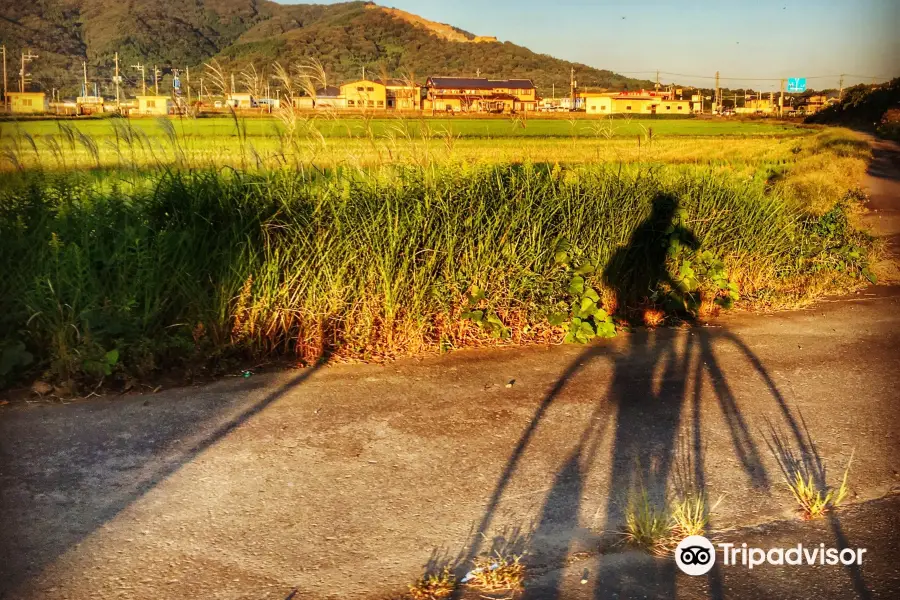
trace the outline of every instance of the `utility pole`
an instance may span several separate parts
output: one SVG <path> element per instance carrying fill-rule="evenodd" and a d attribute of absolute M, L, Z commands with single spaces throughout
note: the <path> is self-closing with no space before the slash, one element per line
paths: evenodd
<path fill-rule="evenodd" d="M 785 86 L 785 80 L 781 78 L 780 83 L 779 109 L 779 117 L 783 117 L 784 100 Z"/>
<path fill-rule="evenodd" d="M 204 89 L 203 84 L 203 79 L 201 76 L 200 80 L 199 101 L 201 104 L 203 101 L 203 93 Z"/>
<path fill-rule="evenodd" d="M 88 85 L 87 72 L 86 65 L 86 61 L 83 61 L 83 96 L 89 96 Z"/>
<path fill-rule="evenodd" d="M 146 96 L 146 85 L 145 70 L 145 66 L 139 63 L 131 67 L 141 72 L 141 76 L 142 92 L 142 96 Z"/>
<path fill-rule="evenodd" d="M 154 75 L 154 79 L 155 95 L 159 97 L 159 84 L 158 77 L 160 73 L 160 72 L 157 66 L 155 64 L 153 71 Z"/>
<path fill-rule="evenodd" d="M 6 57 L 6 47 L 4 44 L 0 49 L 2 49 L 2 60 L 3 90 L 3 104 L 4 110 L 7 110 L 8 94 L 7 80 Z"/>
<path fill-rule="evenodd" d="M 842 101 L 843 95 L 844 74 L 840 74 L 839 87 L 839 101 Z"/>
<path fill-rule="evenodd" d="M 191 105 L 191 97 L 190 84 L 189 67 L 186 67 L 185 70 L 186 79 L 187 101 L 187 106 L 190 107 Z"/>
<path fill-rule="evenodd" d="M 659 70 L 657 70 L 656 73 L 656 77 L 655 90 L 658 91 L 660 87 L 660 81 L 659 74 Z"/>
<path fill-rule="evenodd" d="M 576 102 L 576 93 L 577 83 L 575 79 L 574 68 L 570 69 L 570 100 L 571 104 L 569 109 L 574 111 Z"/>
<path fill-rule="evenodd" d="M 20 92 L 24 93 L 27 78 L 26 69 L 26 64 L 34 59 L 38 57 L 38 55 L 31 54 L 29 50 L 21 54 L 20 88 Z"/>
<path fill-rule="evenodd" d="M 233 72 L 231 74 L 231 84 L 230 95 L 233 95 L 235 92 L 235 80 Z"/>
<path fill-rule="evenodd" d="M 120 110 L 120 94 L 119 81 L 120 83 L 119 68 L 118 55 L 117 51 L 114 55 L 115 63 L 115 81 L 116 103 L 117 111 Z"/>
<path fill-rule="evenodd" d="M 720 74 L 717 70 L 715 77 L 715 91 L 714 98 L 715 96 L 716 109 L 712 113 L 721 113 L 721 100 L 720 93 L 721 95 L 720 84 Z"/>

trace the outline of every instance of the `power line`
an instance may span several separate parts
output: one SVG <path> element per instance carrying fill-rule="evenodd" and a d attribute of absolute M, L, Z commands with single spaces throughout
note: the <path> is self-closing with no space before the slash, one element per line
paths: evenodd
<path fill-rule="evenodd" d="M 715 80 L 716 76 L 706 75 L 690 74 L 662 71 L 624 71 L 612 70 L 611 72 L 622 75 L 645 74 L 658 74 L 696 79 L 704 79 Z M 837 79 L 842 76 L 869 80 L 871 79 L 886 80 L 891 78 L 884 76 L 841 74 L 835 74 L 833 75 L 820 75 L 803 77 L 806 79 Z M 780 82 L 785 77 L 719 77 L 720 80 L 768 81 L 776 81 Z"/>

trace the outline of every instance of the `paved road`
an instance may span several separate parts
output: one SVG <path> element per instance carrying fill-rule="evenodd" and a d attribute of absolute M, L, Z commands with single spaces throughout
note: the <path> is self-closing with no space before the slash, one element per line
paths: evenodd
<path fill-rule="evenodd" d="M 0 579 L 7 598 L 283 598 L 296 587 L 304 598 L 358 598 L 402 589 L 430 560 L 465 559 L 503 541 L 527 552 L 543 572 L 561 567 L 572 553 L 592 552 L 621 521 L 626 491 L 641 481 L 653 492 L 668 478 L 688 481 L 714 495 L 729 494 L 714 517 L 717 528 L 791 517 L 792 503 L 770 447 L 776 437 L 799 455 L 821 455 L 833 482 L 856 449 L 851 482 L 858 501 L 879 497 L 897 486 L 900 373 L 898 297 L 891 288 L 807 310 L 761 317 L 733 315 L 706 329 L 633 334 L 591 348 L 559 347 L 519 351 L 461 352 L 448 357 L 375 366 L 343 366 L 225 381 L 203 388 L 55 406 L 6 407 L 0 420 L 2 459 Z"/>
<path fill-rule="evenodd" d="M 366 598 L 391 596 L 435 563 L 464 564 L 499 545 L 526 552 L 534 574 L 533 598 L 566 598 L 571 568 L 609 573 L 577 588 L 599 598 L 673 592 L 690 597 L 708 594 L 709 579 L 674 580 L 671 562 L 632 569 L 628 553 L 599 554 L 620 524 L 628 490 L 642 486 L 658 498 L 667 482 L 697 487 L 713 497 L 728 494 L 713 517 L 715 530 L 795 518 L 777 458 L 790 454 L 812 467 L 818 476 L 834 483 L 855 450 L 851 481 L 854 503 L 881 498 L 900 486 L 900 437 L 895 418 L 900 413 L 899 288 L 883 287 L 800 311 L 763 316 L 732 314 L 707 327 L 629 334 L 596 346 L 469 352 L 385 365 L 338 366 L 223 381 L 206 387 L 58 405 L 6 406 L 0 412 L 0 595 L 3 599 L 182 598 Z M 897 583 L 886 569 L 865 570 L 832 572 L 807 589 L 775 585 L 723 573 L 724 596 L 797 597 L 878 596 Z M 839 514 L 841 526 L 819 528 L 814 539 L 871 543 L 880 561 L 896 560 L 894 504 L 874 505 L 869 517 Z M 759 536 L 792 542 L 795 523 Z"/>
<path fill-rule="evenodd" d="M 546 574 L 531 583 L 525 596 L 537 598 L 563 597 L 572 600 L 601 600 L 627 598 L 701 600 L 722 598 L 791 599 L 828 599 L 851 598 L 894 599 L 900 596 L 900 543 L 897 533 L 900 528 L 900 496 L 894 496 L 858 505 L 843 511 L 833 518 L 806 522 L 794 520 L 777 522 L 760 527 L 739 529 L 720 534 L 713 540 L 715 544 L 733 544 L 733 548 L 748 547 L 768 551 L 774 548 L 796 548 L 799 543 L 810 552 L 822 547 L 853 550 L 864 549 L 862 565 L 763 565 L 750 569 L 742 565 L 722 565 L 722 550 L 717 550 L 717 565 L 711 575 L 692 577 L 681 573 L 670 559 L 655 558 L 634 551 L 610 556 L 596 556 L 576 561 L 562 570 Z"/>

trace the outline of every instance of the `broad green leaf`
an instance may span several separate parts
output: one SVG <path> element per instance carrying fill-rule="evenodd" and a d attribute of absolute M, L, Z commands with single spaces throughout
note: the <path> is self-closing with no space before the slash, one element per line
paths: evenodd
<path fill-rule="evenodd" d="M 105 354 L 106 364 L 110 366 L 114 366 L 118 363 L 119 357 L 119 351 L 116 349 L 114 349 L 109 351 Z"/>
<path fill-rule="evenodd" d="M 574 276 L 571 281 L 568 290 L 569 293 L 575 296 L 581 296 L 584 292 L 584 278 L 580 276 Z"/>
<path fill-rule="evenodd" d="M 568 314 L 564 313 L 552 313 L 548 318 L 548 320 L 552 326 L 557 326 L 561 325 L 566 322 L 568 318 Z"/>
<path fill-rule="evenodd" d="M 589 298 L 585 297 L 581 300 L 580 310 L 582 318 L 590 317 L 594 315 L 598 309 L 594 301 Z"/>
<path fill-rule="evenodd" d="M 616 336 L 616 332 L 615 325 L 611 322 L 603 322 L 598 325 L 597 330 L 597 334 L 598 336 L 607 338 Z"/>
<path fill-rule="evenodd" d="M 579 337 L 583 337 L 589 340 L 596 336 L 595 331 L 593 326 L 588 322 L 582 322 L 579 329 Z"/>
<path fill-rule="evenodd" d="M 479 310 L 469 311 L 462 313 L 461 318 L 474 321 L 477 323 L 481 323 L 483 319 L 483 311 Z"/>
<path fill-rule="evenodd" d="M 584 274 L 589 274 L 595 272 L 596 268 L 593 264 L 589 263 L 585 263 L 576 269 L 575 273 L 583 275 Z"/>

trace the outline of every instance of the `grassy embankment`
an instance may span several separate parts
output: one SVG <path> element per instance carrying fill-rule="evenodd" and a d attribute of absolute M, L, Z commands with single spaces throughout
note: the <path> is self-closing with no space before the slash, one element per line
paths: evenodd
<path fill-rule="evenodd" d="M 72 171 L 68 153 L 25 150 L 41 157 L 41 169 L 18 160 L 20 171 L 4 174 L 0 194 L 0 276 L 0 343 L 4 349 L 2 372 L 6 385 L 16 378 L 40 376 L 83 383 L 114 375 L 147 376 L 158 370 L 232 357 L 287 355 L 311 361 L 323 354 L 369 359 L 473 345 L 561 340 L 587 293 L 574 284 L 573 269 L 582 268 L 586 284 L 599 292 L 595 308 L 640 320 L 640 311 L 687 298 L 682 311 L 709 310 L 729 293 L 713 263 L 720 257 L 745 306 L 790 305 L 858 283 L 871 243 L 847 226 L 845 200 L 868 156 L 865 144 L 840 131 L 761 142 L 775 147 L 754 160 L 760 140 L 729 140 L 736 149 L 726 151 L 719 140 L 686 140 L 725 153 L 722 159 L 704 160 L 700 149 L 693 164 L 665 165 L 653 152 L 665 151 L 665 140 L 641 140 L 644 155 L 607 160 L 581 156 L 583 163 L 559 166 L 467 160 L 450 147 L 426 162 L 387 160 L 370 169 L 286 162 L 283 169 L 198 169 L 187 160 L 149 162 L 139 169 Z M 637 259 L 665 243 L 673 248 L 671 233 L 643 227 L 662 198 L 677 201 L 681 210 L 666 218 L 696 240 L 664 258 L 668 276 L 655 278 L 654 289 L 620 289 L 647 265 Z M 583 320 L 599 332 L 603 313 L 594 312 Z M 169 141 L 173 155 L 184 141 L 174 132 Z M 728 152 L 745 153 L 731 165 Z M 618 277 L 609 267 L 618 256 Z M 592 140 L 598 147 L 616 140 Z M 357 143 L 379 143 L 375 136 Z"/>

